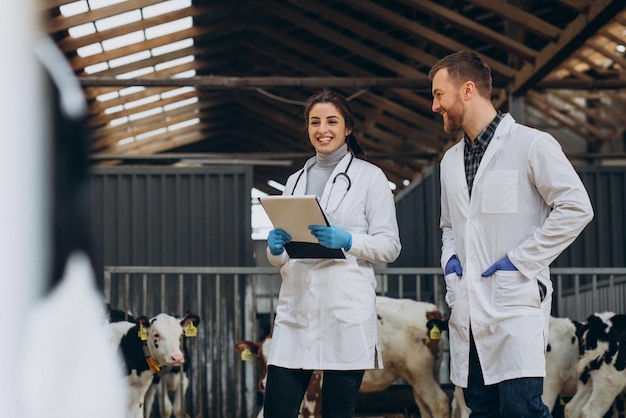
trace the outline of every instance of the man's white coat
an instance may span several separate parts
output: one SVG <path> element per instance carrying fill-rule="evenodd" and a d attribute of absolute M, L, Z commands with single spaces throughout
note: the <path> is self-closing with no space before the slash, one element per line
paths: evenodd
<path fill-rule="evenodd" d="M 447 152 L 441 162 L 441 190 L 442 268 L 455 253 L 463 266 L 463 277 L 452 274 L 446 276 L 446 300 L 451 310 L 449 325 L 451 372 L 451 382 L 462 387 L 467 387 L 469 352 L 469 331 L 471 325 L 486 385 L 521 377 L 539 377 L 545 375 L 545 351 L 551 305 L 552 286 L 549 274 L 549 265 L 578 235 L 593 216 L 591 204 L 584 186 L 555 139 L 547 133 L 518 124 L 507 114 L 499 124 L 477 171 L 470 200 L 464 166 L 464 144 L 463 139 Z M 498 271 L 493 275 L 483 278 L 480 274 L 494 263 L 507 255 L 519 271 Z M 546 286 L 547 296 L 541 302 L 538 281 Z"/>

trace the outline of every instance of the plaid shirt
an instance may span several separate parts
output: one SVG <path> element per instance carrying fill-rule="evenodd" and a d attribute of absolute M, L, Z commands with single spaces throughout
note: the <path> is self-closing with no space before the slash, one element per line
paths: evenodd
<path fill-rule="evenodd" d="M 489 124 L 476 138 L 472 144 L 466 133 L 464 136 L 465 145 L 464 150 L 464 157 L 466 177 L 470 198 L 471 195 L 474 179 L 481 161 L 498 125 L 504 116 L 504 114 L 498 111 L 496 116 Z"/>

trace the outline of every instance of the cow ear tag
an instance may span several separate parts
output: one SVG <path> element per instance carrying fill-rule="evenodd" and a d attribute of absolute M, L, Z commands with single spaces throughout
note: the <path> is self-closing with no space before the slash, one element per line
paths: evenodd
<path fill-rule="evenodd" d="M 246 348 L 241 352 L 241 360 L 244 361 L 252 361 L 252 353 L 250 349 Z"/>
<path fill-rule="evenodd" d="M 430 339 L 432 340 L 436 340 L 441 339 L 441 332 L 439 328 L 435 325 L 434 324 L 432 328 L 430 331 Z"/>
<path fill-rule="evenodd" d="M 143 341 L 146 341 L 147 339 L 147 332 L 143 325 L 140 325 L 140 327 L 138 333 L 139 338 Z"/>
<path fill-rule="evenodd" d="M 197 335 L 198 330 L 196 326 L 191 321 L 185 326 L 184 333 L 186 337 L 196 337 Z"/>

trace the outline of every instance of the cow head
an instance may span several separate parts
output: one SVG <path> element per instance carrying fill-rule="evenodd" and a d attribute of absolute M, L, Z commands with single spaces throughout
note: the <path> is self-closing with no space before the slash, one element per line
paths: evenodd
<path fill-rule="evenodd" d="M 197 315 L 190 314 L 185 316 L 182 320 L 164 313 L 161 313 L 147 321 L 145 317 L 138 318 L 137 322 L 146 330 L 147 336 L 147 345 L 150 355 L 159 366 L 179 366 L 183 364 L 184 360 L 184 356 L 182 350 L 182 341 L 185 330 L 189 324 L 198 325 L 200 320 Z"/>
<path fill-rule="evenodd" d="M 259 367 L 258 390 L 264 393 L 267 379 L 267 363 L 271 342 L 272 337 L 268 336 L 262 342 L 254 342 L 246 340 L 240 341 L 236 343 L 236 349 L 241 353 L 248 352 L 257 358 Z"/>

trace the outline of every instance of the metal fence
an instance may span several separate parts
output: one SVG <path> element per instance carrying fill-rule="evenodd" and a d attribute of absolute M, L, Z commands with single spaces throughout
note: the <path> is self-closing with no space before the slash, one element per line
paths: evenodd
<path fill-rule="evenodd" d="M 187 398 L 187 413 L 192 417 L 255 417 L 257 407 L 256 364 L 250 365 L 242 362 L 234 343 L 241 340 L 257 341 L 268 332 L 261 329 L 263 320 L 271 326 L 280 283 L 279 270 L 272 267 L 135 267 L 105 266 L 104 271 L 104 300 L 113 307 L 130 311 L 135 315 L 153 316 L 161 311 L 180 316 L 191 312 L 199 315 L 201 319 L 198 336 L 190 343 L 190 382 Z M 552 314 L 582 321 L 591 313 L 602 311 L 626 312 L 626 268 L 555 268 L 550 271 L 555 288 Z M 434 303 L 447 317 L 447 307 L 444 301 L 445 286 L 441 268 L 376 268 L 377 294 L 398 298 L 406 298 Z M 440 382 L 448 383 L 446 355 L 440 373 Z"/>

